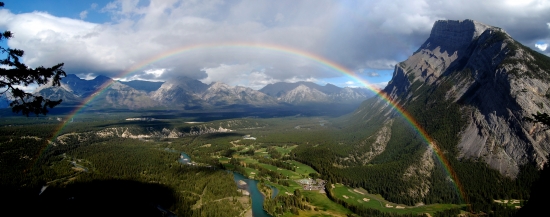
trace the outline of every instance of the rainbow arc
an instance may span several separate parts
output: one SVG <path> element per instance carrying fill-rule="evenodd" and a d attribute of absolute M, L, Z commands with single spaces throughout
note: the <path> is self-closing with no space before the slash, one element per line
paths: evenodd
<path fill-rule="evenodd" d="M 452 168 L 449 162 L 442 151 L 437 144 L 411 115 L 401 106 L 388 95 L 381 90 L 370 84 L 352 71 L 341 65 L 321 56 L 294 48 L 271 44 L 264 44 L 241 42 L 234 42 L 230 43 L 216 43 L 200 44 L 176 48 L 159 54 L 134 65 L 128 69 L 120 73 L 116 78 L 123 78 L 135 72 L 142 70 L 147 66 L 153 63 L 179 55 L 201 50 L 219 48 L 252 49 L 264 50 L 307 59 L 348 77 L 360 83 L 366 88 L 373 92 L 382 100 L 386 102 L 415 129 L 426 143 L 433 151 L 437 157 L 438 161 L 442 164 L 447 173 L 452 180 L 460 196 L 463 200 L 467 198 L 463 187 L 459 181 L 455 171 Z M 113 80 L 102 85 L 96 92 L 88 97 L 74 110 L 69 114 L 67 119 L 73 119 L 86 105 L 103 92 L 116 81 Z M 70 122 L 65 122 L 58 127 L 50 141 L 55 141 L 62 131 Z M 40 152 L 39 158 L 47 148 L 47 147 Z"/>

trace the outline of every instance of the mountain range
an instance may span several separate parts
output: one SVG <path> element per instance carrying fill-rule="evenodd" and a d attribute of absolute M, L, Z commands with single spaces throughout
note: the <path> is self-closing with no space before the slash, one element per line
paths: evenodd
<path fill-rule="evenodd" d="M 330 84 L 323 86 L 310 82 L 304 82 L 290 83 L 282 82 L 270 84 L 259 90 L 238 86 L 232 86 L 219 82 L 214 82 L 208 85 L 198 80 L 187 77 L 177 77 L 165 82 L 135 81 L 117 81 L 105 76 L 99 76 L 91 80 L 81 79 L 72 73 L 63 78 L 59 87 L 53 87 L 49 85 L 43 86 L 35 90 L 35 93 L 52 99 L 63 99 L 63 105 L 69 105 L 82 104 L 89 96 L 94 98 L 86 105 L 95 108 L 140 109 L 162 108 L 175 109 L 208 109 L 240 106 L 262 108 L 302 106 L 339 104 L 345 107 L 357 107 L 363 101 L 374 95 L 371 91 L 363 88 L 343 88 Z"/>

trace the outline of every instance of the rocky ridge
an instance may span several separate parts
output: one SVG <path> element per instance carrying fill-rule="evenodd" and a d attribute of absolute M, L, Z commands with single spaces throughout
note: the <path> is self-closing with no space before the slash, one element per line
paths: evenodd
<path fill-rule="evenodd" d="M 267 91 L 257 90 L 240 86 L 232 86 L 219 82 L 214 82 L 209 85 L 205 84 L 198 80 L 183 76 L 177 77 L 161 84 L 157 82 L 137 81 L 126 82 L 116 81 L 104 76 L 99 76 L 92 80 L 79 79 L 75 74 L 70 74 L 61 80 L 61 85 L 57 87 L 46 85 L 36 89 L 34 93 L 53 99 L 63 99 L 63 105 L 80 104 L 91 97 L 92 101 L 86 103 L 86 105 L 93 108 L 142 109 L 158 108 L 181 109 L 238 108 L 254 107 L 259 108 L 267 108 L 285 106 L 317 104 L 325 104 L 344 103 L 349 106 L 356 105 L 373 95 L 368 90 L 359 88 L 342 88 L 329 84 L 322 86 L 309 82 L 286 83 L 282 82 L 266 86 Z M 278 96 L 270 95 L 273 91 L 278 91 Z"/>

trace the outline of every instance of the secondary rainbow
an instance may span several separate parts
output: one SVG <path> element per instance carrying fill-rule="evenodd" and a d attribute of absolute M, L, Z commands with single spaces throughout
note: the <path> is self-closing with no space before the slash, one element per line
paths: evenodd
<path fill-rule="evenodd" d="M 225 48 L 240 49 L 253 49 L 266 50 L 304 58 L 317 63 L 321 65 L 344 75 L 360 83 L 373 92 L 381 99 L 387 102 L 397 112 L 406 119 L 409 124 L 417 131 L 436 155 L 438 160 L 442 163 L 446 171 L 452 179 L 457 191 L 463 200 L 467 200 L 464 190 L 455 172 L 451 167 L 442 150 L 438 147 L 436 143 L 411 115 L 388 95 L 379 89 L 373 86 L 350 70 L 330 60 L 318 55 L 294 48 L 274 44 L 258 43 L 233 42 L 229 43 L 218 43 L 200 44 L 181 47 L 164 52 L 145 60 L 120 73 L 116 78 L 122 78 L 134 72 L 136 72 L 153 63 L 182 54 L 200 50 L 211 49 L 221 49 Z M 88 97 L 73 111 L 68 116 L 68 120 L 77 115 L 88 103 L 103 92 L 116 81 L 112 81 L 104 84 L 93 94 Z M 61 132 L 69 123 L 65 122 L 58 127 L 50 141 L 54 142 Z M 39 155 L 40 158 L 47 147 Z"/>

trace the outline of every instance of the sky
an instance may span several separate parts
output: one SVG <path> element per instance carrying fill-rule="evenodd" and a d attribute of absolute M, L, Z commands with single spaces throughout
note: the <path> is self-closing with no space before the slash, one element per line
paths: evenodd
<path fill-rule="evenodd" d="M 443 0 L 367 0 L 361 1 L 299 0 L 231 0 L 227 1 L 213 0 L 77 0 L 4 0 L 5 6 L 0 12 L 0 31 L 10 30 L 15 37 L 0 45 L 25 50 L 24 62 L 31 67 L 50 66 L 63 62 L 65 72 L 89 79 L 102 75 L 123 80 L 136 80 L 165 81 L 177 76 L 186 76 L 200 80 L 206 83 L 219 82 L 259 89 L 270 83 L 281 82 L 311 81 L 323 85 L 329 82 L 338 86 L 362 87 L 362 83 L 326 65 L 327 62 L 346 68 L 375 87 L 383 88 L 391 78 L 395 64 L 405 60 L 426 40 L 435 21 L 447 19 L 456 20 L 472 19 L 490 25 L 500 27 L 521 43 L 546 55 L 550 55 L 550 0 L 463 0 L 459 1 Z"/>

